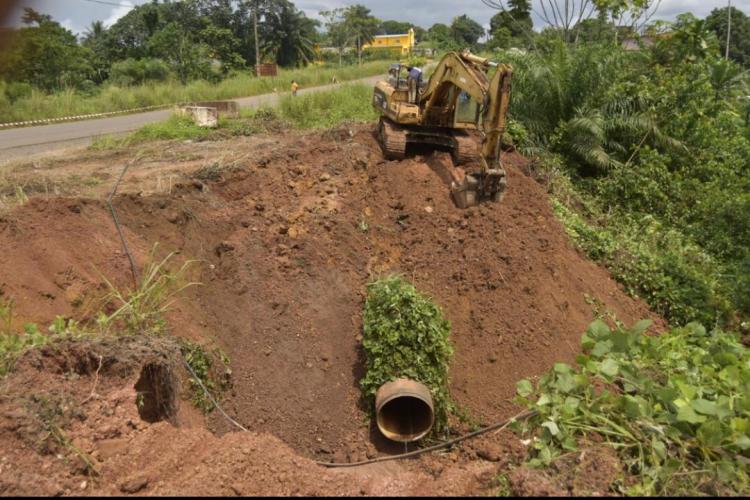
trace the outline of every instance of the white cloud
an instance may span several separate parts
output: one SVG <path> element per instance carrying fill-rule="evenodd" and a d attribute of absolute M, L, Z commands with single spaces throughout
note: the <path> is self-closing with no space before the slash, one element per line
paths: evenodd
<path fill-rule="evenodd" d="M 133 5 L 130 0 L 125 0 L 121 2 L 124 6 L 118 6 L 112 9 L 110 15 L 102 22 L 107 28 L 111 26 L 116 23 L 119 19 L 125 15 L 131 10 Z"/>
<path fill-rule="evenodd" d="M 383 19 L 393 19 L 411 22 L 426 28 L 437 22 L 449 24 L 454 17 L 465 13 L 484 26 L 496 12 L 479 0 L 466 0 L 458 2 L 454 0 L 424 0 L 417 2 L 410 2 L 402 0 L 347 0 L 291 0 L 296 6 L 310 17 L 317 17 L 317 11 L 346 6 L 353 3 L 360 3 L 370 8 L 374 15 Z M 699 17 L 705 17 L 715 8 L 721 8 L 727 6 L 727 0 L 663 0 L 656 18 L 673 20 L 677 14 L 690 11 Z M 750 15 L 750 0 L 732 0 L 732 5 Z M 544 27 L 542 21 L 535 16 L 535 26 L 538 30 Z M 534 7 L 538 10 L 541 0 L 533 0 Z"/>
<path fill-rule="evenodd" d="M 78 32 L 78 31 L 74 25 L 73 21 L 71 18 L 67 18 L 60 22 L 61 26 L 73 32 L 74 34 Z"/>

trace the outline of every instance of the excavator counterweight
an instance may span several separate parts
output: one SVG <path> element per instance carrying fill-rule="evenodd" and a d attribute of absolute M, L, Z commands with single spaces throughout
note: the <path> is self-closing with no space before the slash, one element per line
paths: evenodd
<path fill-rule="evenodd" d="M 384 154 L 388 159 L 401 159 L 405 157 L 408 145 L 415 144 L 450 150 L 455 168 L 451 175 L 451 193 L 457 206 L 463 208 L 476 205 L 484 200 L 501 201 L 506 184 L 505 173 L 501 163 L 501 144 L 506 124 L 506 116 L 509 104 L 512 69 L 509 65 L 493 63 L 466 50 L 462 52 L 450 52 L 441 59 L 429 80 L 418 92 L 415 100 L 410 102 L 407 81 L 400 76 L 405 65 L 397 64 L 391 66 L 388 81 L 377 81 L 373 95 L 373 106 L 380 115 L 378 138 Z M 477 143 L 471 131 L 477 131 L 482 143 Z M 496 70 L 491 78 L 488 73 L 493 66 Z M 471 171 L 467 172 L 461 166 L 465 166 Z"/>

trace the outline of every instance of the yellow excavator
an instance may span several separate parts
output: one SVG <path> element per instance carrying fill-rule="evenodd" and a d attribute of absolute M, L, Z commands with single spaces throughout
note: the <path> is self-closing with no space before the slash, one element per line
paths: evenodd
<path fill-rule="evenodd" d="M 506 184 L 506 175 L 501 163 L 501 142 L 506 128 L 506 115 L 510 100 L 512 69 L 510 65 L 494 63 L 465 51 L 449 52 L 441 59 L 428 81 L 420 86 L 413 101 L 409 100 L 408 81 L 402 77 L 402 71 L 408 67 L 402 63 L 391 65 L 388 80 L 376 82 L 373 95 L 373 106 L 380 115 L 378 138 L 385 157 L 389 159 L 405 158 L 408 145 L 415 144 L 451 150 L 454 166 L 474 164 L 475 168 L 470 173 L 456 167 L 451 174 L 451 193 L 458 208 L 474 206 L 485 200 L 501 201 Z M 472 135 L 471 130 L 479 131 L 480 145 Z M 496 71 L 490 78 L 489 71 L 494 67 Z"/>

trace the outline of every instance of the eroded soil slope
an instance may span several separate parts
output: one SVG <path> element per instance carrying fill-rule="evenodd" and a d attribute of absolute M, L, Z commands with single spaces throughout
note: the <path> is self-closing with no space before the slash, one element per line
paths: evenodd
<path fill-rule="evenodd" d="M 510 180 L 504 202 L 463 210 L 454 207 L 440 174 L 451 159 L 444 152 L 393 162 L 383 160 L 369 126 L 324 132 L 221 142 L 221 154 L 235 161 L 216 164 L 200 144 L 182 146 L 196 155 L 167 192 L 145 193 L 128 180 L 114 202 L 137 261 L 142 265 L 154 243 L 159 243 L 159 253 L 178 252 L 178 259 L 200 259 L 196 277 L 203 284 L 186 291 L 168 316 L 174 335 L 216 343 L 229 354 L 235 384 L 225 400 L 226 410 L 254 432 L 272 434 L 297 454 L 320 460 L 352 461 L 394 451 L 376 437 L 359 402 L 361 314 L 366 283 L 383 273 L 401 272 L 438 302 L 451 322 L 455 354 L 451 369 L 453 397 L 477 421 L 488 424 L 517 412 L 510 402 L 517 379 L 538 375 L 557 361 L 572 361 L 578 348 L 580 335 L 594 316 L 594 310 L 608 310 L 626 323 L 654 315 L 640 302 L 625 295 L 607 273 L 574 250 L 550 210 L 544 189 L 525 173 L 525 159 L 513 152 L 504 157 Z M 130 282 L 129 268 L 101 192 L 95 197 L 35 197 L 0 221 L 0 293 L 15 300 L 19 321 L 49 322 L 57 313 L 79 318 L 94 314 L 95 298 L 104 292 L 103 275 L 125 286 Z M 216 413 L 210 417 L 210 427 L 220 434 L 231 429 Z M 135 165 L 130 177 L 149 180 L 149 169 Z M 162 430 L 165 439 L 181 430 Z"/>

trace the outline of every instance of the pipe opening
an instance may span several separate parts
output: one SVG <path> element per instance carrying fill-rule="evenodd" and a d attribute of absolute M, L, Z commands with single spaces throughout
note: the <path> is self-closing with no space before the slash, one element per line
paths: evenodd
<path fill-rule="evenodd" d="M 434 423 L 434 412 L 432 398 L 427 388 L 417 382 L 405 379 L 401 379 L 383 385 L 379 390 L 376 399 L 376 421 L 379 429 L 385 437 L 394 441 L 403 442 L 411 442 L 419 440 L 429 433 Z"/>
<path fill-rule="evenodd" d="M 385 404 L 380 412 L 379 427 L 384 434 L 391 439 L 404 442 L 413 441 L 422 437 L 431 429 L 433 416 L 431 408 L 423 401 L 415 397 L 406 396 L 397 398 Z"/>

